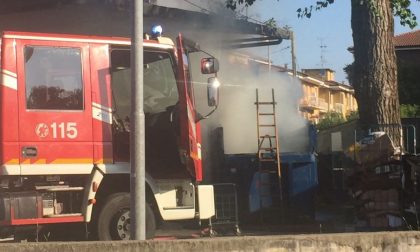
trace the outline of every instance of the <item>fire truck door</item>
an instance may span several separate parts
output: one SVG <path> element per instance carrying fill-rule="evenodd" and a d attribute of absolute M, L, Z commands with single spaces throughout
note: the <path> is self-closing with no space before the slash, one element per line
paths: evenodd
<path fill-rule="evenodd" d="M 194 104 L 193 95 L 193 87 L 191 86 L 190 79 L 189 65 L 188 56 L 183 46 L 183 40 L 180 33 L 177 39 L 178 69 L 178 81 L 179 89 L 180 111 L 181 139 L 181 147 L 185 152 L 187 167 L 191 174 L 195 176 L 197 180 L 201 180 L 201 147 L 199 141 L 199 129 L 197 128 Z"/>
<path fill-rule="evenodd" d="M 93 154 L 92 133 L 92 119 L 91 94 L 88 44 L 76 43 L 24 40 L 17 43 L 19 118 L 19 143 L 21 151 L 20 157 L 21 175 L 42 174 L 74 174 L 91 173 Z"/>

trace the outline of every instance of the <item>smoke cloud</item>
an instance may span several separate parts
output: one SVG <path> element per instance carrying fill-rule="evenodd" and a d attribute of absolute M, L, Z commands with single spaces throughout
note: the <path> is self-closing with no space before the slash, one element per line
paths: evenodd
<path fill-rule="evenodd" d="M 271 88 L 275 91 L 277 129 L 279 137 L 280 152 L 308 152 L 308 123 L 299 113 L 298 105 L 303 93 L 302 86 L 299 80 L 283 72 L 279 72 L 274 66 L 269 73 L 267 64 L 257 63 L 244 57 L 236 57 L 235 54 L 249 54 L 249 49 L 223 50 L 223 41 L 245 37 L 240 31 L 220 31 L 226 22 L 232 22 L 235 16 L 232 11 L 227 10 L 224 5 L 224 1 L 206 1 L 208 5 L 200 5 L 214 13 L 218 13 L 220 17 L 213 26 L 205 29 L 171 23 L 170 31 L 181 31 L 183 35 L 199 43 L 203 49 L 220 60 L 220 69 L 218 76 L 221 83 L 220 92 L 220 102 L 217 111 L 207 119 L 201 121 L 203 137 L 203 150 L 211 152 L 210 141 L 214 136 L 213 131 L 218 127 L 223 127 L 224 150 L 226 154 L 257 153 L 258 146 L 256 104 L 256 89 L 259 89 L 259 101 L 272 101 Z M 201 58 L 209 56 L 199 52 L 191 57 L 191 61 L 195 92 L 195 99 L 198 112 L 203 115 L 210 111 L 207 105 L 207 76 L 202 75 L 199 68 Z M 260 47 L 252 50 L 253 55 L 266 55 L 268 47 Z M 269 112 L 272 108 L 264 105 L 261 112 Z M 260 132 L 260 135 L 273 134 L 268 130 Z M 185 6 L 170 6 L 174 7 L 185 8 Z M 268 123 L 273 117 L 267 117 Z M 159 0 L 161 4 L 168 1 Z M 214 4 L 210 6 L 209 2 Z"/>
<path fill-rule="evenodd" d="M 239 63 L 231 63 L 228 57 L 232 58 L 232 52 L 224 52 L 220 62 L 220 71 L 217 76 L 222 84 L 220 88 L 220 102 L 217 111 L 207 119 L 202 121 L 203 128 L 210 131 L 218 127 L 223 127 L 224 135 L 224 149 L 226 154 L 256 153 L 258 148 L 256 100 L 256 90 L 258 89 L 260 102 L 272 102 L 272 88 L 274 91 L 277 128 L 279 138 L 280 152 L 305 152 L 308 148 L 308 136 L 307 121 L 298 113 L 298 103 L 302 95 L 302 87 L 299 81 L 285 73 L 278 72 L 274 67 L 269 74 L 268 65 L 258 67 Z M 199 112 L 208 111 L 206 93 L 206 84 L 204 79 L 195 83 L 196 104 Z M 273 116 L 260 116 L 260 124 L 273 124 Z M 272 105 L 260 105 L 260 113 L 272 113 Z M 260 135 L 274 135 L 271 127 L 260 130 Z"/>

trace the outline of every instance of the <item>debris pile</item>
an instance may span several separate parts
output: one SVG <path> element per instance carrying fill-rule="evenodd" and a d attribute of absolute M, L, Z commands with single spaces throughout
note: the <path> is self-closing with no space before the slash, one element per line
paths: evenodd
<path fill-rule="evenodd" d="M 359 220 L 364 220 L 370 227 L 375 228 L 387 228 L 389 227 L 394 228 L 402 226 L 402 219 L 400 215 L 400 209 L 399 192 L 395 189 L 389 189 L 387 190 L 372 190 L 366 191 L 359 197 L 357 199 L 360 205 L 358 209 L 358 216 Z"/>
<path fill-rule="evenodd" d="M 385 132 L 379 131 L 381 132 L 373 132 L 350 147 L 346 153 L 348 157 L 352 159 L 359 165 L 363 167 L 372 167 L 380 165 L 388 162 L 398 157 L 401 153 L 400 148 L 394 146 L 389 136 Z"/>
<path fill-rule="evenodd" d="M 354 160 L 357 165 L 356 172 L 349 179 L 349 183 L 354 201 L 354 205 L 356 212 L 357 222 L 357 226 L 376 229 L 392 229 L 402 227 L 404 221 L 402 211 L 403 207 L 401 194 L 403 194 L 404 184 L 403 176 L 404 172 L 404 166 L 401 160 L 401 153 L 400 149 L 395 147 L 388 135 L 383 132 L 373 132 L 350 147 L 347 152 L 347 156 Z"/>

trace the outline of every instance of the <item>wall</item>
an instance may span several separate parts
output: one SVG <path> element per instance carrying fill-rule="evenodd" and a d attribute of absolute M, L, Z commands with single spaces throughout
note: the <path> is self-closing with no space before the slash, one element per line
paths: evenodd
<path fill-rule="evenodd" d="M 0 244 L 0 251 L 10 251 L 19 252 L 36 251 L 40 252 L 57 251 L 65 252 L 69 251 L 88 252 L 113 252 L 158 251 L 198 251 L 207 252 L 219 251 L 274 252 L 319 252 L 323 251 L 336 252 L 357 252 L 361 251 L 376 252 L 382 251 L 397 252 L 411 252 L 420 251 L 420 233 L 415 231 L 409 231 L 405 232 L 352 233 L 310 235 L 258 236 L 230 237 L 223 237 L 208 239 L 175 240 L 169 241 L 147 241 L 141 242 L 137 241 L 115 242 L 79 242 L 31 243 L 22 243 Z"/>
<path fill-rule="evenodd" d="M 420 94 L 420 57 L 420 47 L 415 50 L 396 50 L 397 57 L 398 61 L 398 70 L 399 92 L 400 104 L 420 104 L 419 100 Z"/>

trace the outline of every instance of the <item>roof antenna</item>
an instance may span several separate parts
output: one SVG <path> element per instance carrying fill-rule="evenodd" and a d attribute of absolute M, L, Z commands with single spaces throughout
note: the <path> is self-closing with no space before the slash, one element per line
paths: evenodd
<path fill-rule="evenodd" d="M 327 62 L 327 60 L 325 58 L 325 53 L 327 52 L 326 50 L 327 46 L 328 45 L 324 44 L 324 40 L 323 38 L 319 38 L 320 42 L 320 62 L 321 68 L 324 68 Z"/>

